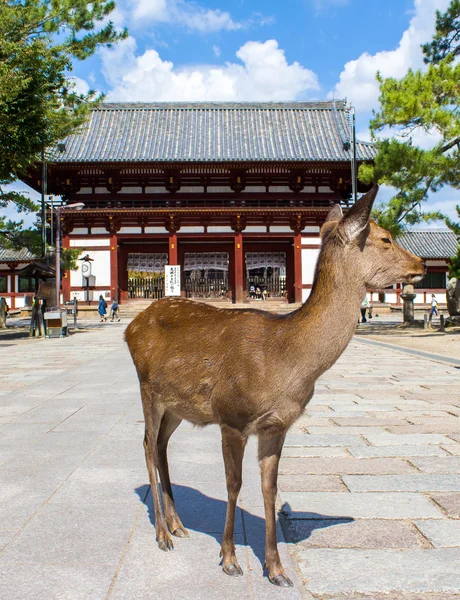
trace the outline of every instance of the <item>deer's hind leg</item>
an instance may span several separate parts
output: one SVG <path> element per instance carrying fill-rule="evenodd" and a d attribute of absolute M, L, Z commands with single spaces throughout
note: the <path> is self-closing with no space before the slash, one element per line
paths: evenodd
<path fill-rule="evenodd" d="M 243 575 L 243 571 L 238 563 L 235 552 L 234 537 L 234 533 L 235 515 L 237 500 L 242 484 L 242 464 L 247 438 L 237 430 L 226 426 L 222 426 L 222 447 L 225 469 L 228 497 L 226 519 L 221 549 L 222 563 L 222 567 L 225 573 L 232 576 L 236 576 Z"/>
<path fill-rule="evenodd" d="M 159 463 L 158 454 L 158 435 L 164 411 L 162 407 L 156 404 L 148 390 L 141 387 L 141 392 L 144 411 L 145 425 L 145 430 L 144 445 L 146 462 L 149 476 L 154 507 L 156 537 L 159 548 L 164 551 L 173 550 L 173 543 L 170 535 L 167 526 L 161 503 L 157 471 Z"/>
<path fill-rule="evenodd" d="M 188 531 L 184 527 L 177 513 L 174 500 L 170 478 L 167 456 L 167 448 L 170 437 L 182 420 L 171 413 L 166 411 L 163 416 L 159 430 L 157 448 L 158 446 L 158 468 L 162 487 L 163 499 L 166 522 L 170 532 L 177 537 L 189 537 Z"/>

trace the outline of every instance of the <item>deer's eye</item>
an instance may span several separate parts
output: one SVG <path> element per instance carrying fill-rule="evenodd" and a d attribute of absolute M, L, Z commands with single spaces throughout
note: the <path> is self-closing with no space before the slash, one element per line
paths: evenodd
<path fill-rule="evenodd" d="M 386 237 L 382 238 L 382 240 L 384 243 L 391 244 L 392 242 L 390 238 Z"/>

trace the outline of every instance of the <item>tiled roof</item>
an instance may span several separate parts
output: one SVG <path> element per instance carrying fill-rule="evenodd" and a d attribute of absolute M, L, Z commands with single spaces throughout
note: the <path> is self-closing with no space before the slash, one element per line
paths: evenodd
<path fill-rule="evenodd" d="M 4 248 L 0 248 L 0 263 L 12 261 L 17 261 L 21 262 L 30 261 L 34 259 L 35 257 L 29 250 L 25 249 L 16 250 Z"/>
<path fill-rule="evenodd" d="M 76 162 L 170 162 L 249 161 L 350 161 L 352 153 L 350 145 L 351 133 L 349 114 L 345 101 L 258 103 L 105 103 L 92 112 L 89 120 L 80 131 L 64 140 L 65 152 L 53 151 L 50 161 L 61 163 Z M 357 147 L 357 160 L 373 160 L 377 151 L 372 143 L 358 142 Z"/>
<path fill-rule="evenodd" d="M 406 232 L 397 238 L 397 242 L 404 248 L 417 255 L 425 259 L 436 258 L 449 258 L 456 254 L 458 241 L 455 234 L 450 230 L 423 230 L 417 231 L 416 230 Z"/>

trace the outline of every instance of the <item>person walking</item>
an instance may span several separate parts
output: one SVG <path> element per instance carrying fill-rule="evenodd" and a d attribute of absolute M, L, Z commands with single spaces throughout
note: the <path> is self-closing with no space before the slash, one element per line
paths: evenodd
<path fill-rule="evenodd" d="M 107 320 L 106 313 L 107 315 L 107 304 L 102 295 L 100 295 L 99 298 L 98 309 L 98 313 L 100 317 L 100 322 L 103 322 Z"/>
<path fill-rule="evenodd" d="M 370 306 L 369 301 L 366 294 L 363 300 L 360 308 L 361 314 L 362 320 L 361 318 L 361 323 L 366 323 L 367 321 L 366 316 L 366 312 Z"/>
<path fill-rule="evenodd" d="M 432 294 L 431 297 L 431 302 L 430 317 L 430 321 L 433 316 L 433 315 L 438 316 L 438 303 L 436 298 L 434 294 Z"/>
<path fill-rule="evenodd" d="M 113 322 L 115 318 L 116 318 L 119 323 L 121 319 L 119 316 L 118 309 L 119 311 L 119 306 L 117 301 L 116 298 L 112 298 L 112 303 L 110 311 L 111 313 L 111 322 Z"/>

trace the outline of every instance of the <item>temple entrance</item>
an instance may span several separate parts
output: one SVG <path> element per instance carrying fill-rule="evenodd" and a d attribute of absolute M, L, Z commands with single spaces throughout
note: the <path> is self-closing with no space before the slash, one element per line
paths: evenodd
<path fill-rule="evenodd" d="M 247 293 L 250 298 L 261 298 L 263 293 L 267 297 L 285 298 L 286 294 L 286 252 L 246 252 L 245 256 L 246 268 L 246 283 Z"/>
<path fill-rule="evenodd" d="M 184 265 L 183 269 L 184 273 L 185 292 L 187 298 L 227 298 L 228 288 L 228 273 L 229 257 L 228 253 L 216 252 L 205 252 L 201 253 L 185 252 L 184 257 Z"/>
<path fill-rule="evenodd" d="M 164 295 L 164 279 L 165 265 L 168 264 L 168 254 L 164 253 L 130 253 L 128 256 L 127 271 L 128 269 L 128 298 L 140 298 L 161 299 Z"/>

